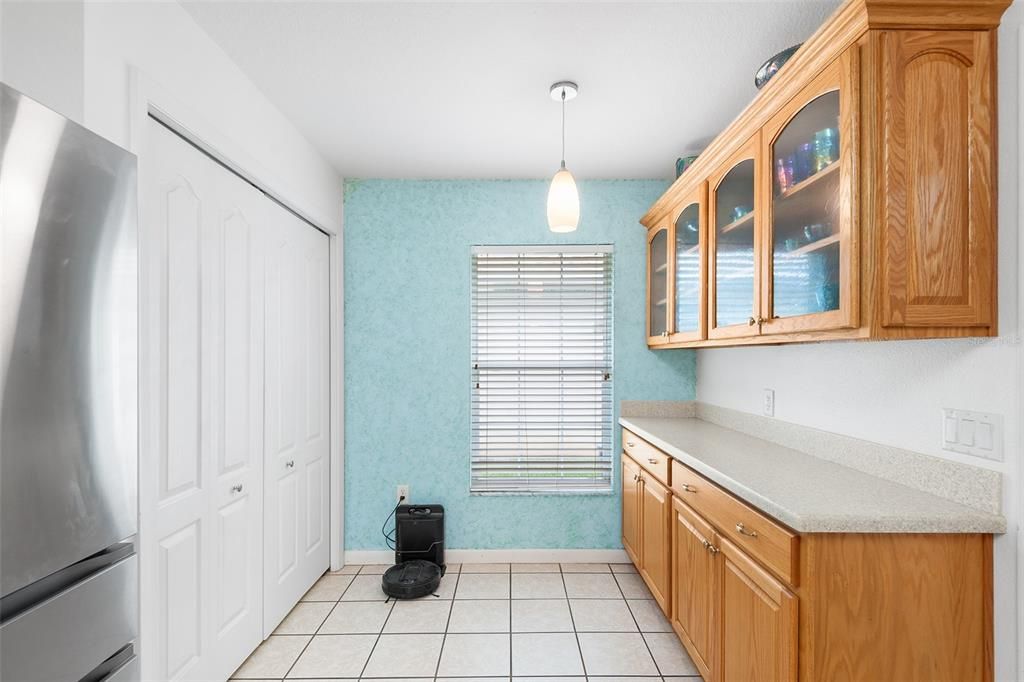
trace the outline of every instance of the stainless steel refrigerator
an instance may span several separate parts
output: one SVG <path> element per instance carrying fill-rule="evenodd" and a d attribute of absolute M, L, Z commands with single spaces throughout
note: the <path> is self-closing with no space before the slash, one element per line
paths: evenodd
<path fill-rule="evenodd" d="M 135 536 L 137 529 L 137 258 L 136 157 L 7 86 L 0 83 L 0 390 L 0 678 L 5 682 L 79 680 L 137 680 L 138 578 Z"/>

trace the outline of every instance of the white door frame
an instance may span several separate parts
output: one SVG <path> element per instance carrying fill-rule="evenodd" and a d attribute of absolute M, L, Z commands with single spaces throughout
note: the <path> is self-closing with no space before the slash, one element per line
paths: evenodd
<path fill-rule="evenodd" d="M 147 161 L 144 152 L 147 119 L 152 115 L 196 146 L 260 189 L 270 197 L 327 235 L 330 241 L 330 483 L 330 570 L 339 570 L 344 564 L 344 480 L 343 327 L 343 246 L 342 225 L 315 207 L 306 205 L 290 194 L 287 183 L 255 160 L 236 142 L 170 94 L 136 66 L 129 69 L 129 150 L 138 156 L 139 178 L 143 177 Z M 140 433 L 140 453 L 150 451 L 153 445 L 146 441 L 148 434 Z M 140 291 L 140 306 L 151 304 L 144 298 L 148 292 Z M 143 197 L 139 197 L 141 215 Z"/>

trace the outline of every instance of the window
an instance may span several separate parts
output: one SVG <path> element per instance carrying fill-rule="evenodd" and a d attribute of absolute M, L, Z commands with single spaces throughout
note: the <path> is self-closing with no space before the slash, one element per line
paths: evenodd
<path fill-rule="evenodd" d="M 612 484 L 613 409 L 612 400 L 612 251 L 610 246 L 474 247 L 472 254 L 471 349 L 471 492 L 610 492 Z"/>

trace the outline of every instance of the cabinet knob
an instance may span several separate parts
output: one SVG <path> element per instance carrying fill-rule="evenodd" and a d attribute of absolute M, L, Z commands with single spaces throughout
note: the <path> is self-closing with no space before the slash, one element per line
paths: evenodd
<path fill-rule="evenodd" d="M 747 530 L 743 523 L 736 523 L 735 530 L 742 535 L 744 535 L 753 538 L 757 538 L 759 534 L 755 531 Z"/>
<path fill-rule="evenodd" d="M 697 491 L 696 487 L 693 486 L 689 484 L 684 483 L 682 486 L 683 491 L 691 493 L 696 493 Z"/>
<path fill-rule="evenodd" d="M 634 474 L 633 479 L 634 482 L 639 481 L 640 477 L 638 474 Z"/>
<path fill-rule="evenodd" d="M 243 484 L 237 484 L 232 486 L 231 491 L 233 493 L 238 493 L 242 492 L 243 488 Z"/>
<path fill-rule="evenodd" d="M 707 546 L 707 550 L 713 555 L 717 554 L 720 550 L 716 547 L 708 543 Z"/>
<path fill-rule="evenodd" d="M 285 463 L 286 468 L 294 468 L 295 463 L 294 460 L 290 460 Z"/>
<path fill-rule="evenodd" d="M 757 319 L 753 317 L 750 317 L 748 321 L 748 326 L 753 326 L 757 323 Z"/>

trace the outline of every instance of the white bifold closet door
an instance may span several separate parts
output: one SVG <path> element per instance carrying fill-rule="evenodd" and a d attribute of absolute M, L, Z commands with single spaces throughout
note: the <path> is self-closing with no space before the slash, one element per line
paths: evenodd
<path fill-rule="evenodd" d="M 327 392 L 311 388 L 306 378 L 322 367 L 326 387 L 329 342 L 326 282 L 314 291 L 315 271 L 328 257 L 327 238 L 151 118 L 141 163 L 140 316 L 140 454 L 141 661 L 145 680 L 225 680 L 277 624 L 280 604 L 299 600 L 290 590 L 306 589 L 329 565 L 327 542 Z M 282 478 L 272 463 L 275 454 L 285 455 L 278 433 L 286 423 L 263 402 L 288 395 L 287 428 L 301 482 L 284 510 L 274 484 Z M 286 545 L 299 548 L 281 597 L 269 580 L 265 548 Z M 287 351 L 268 355 L 268 342 L 279 344 L 280 333 L 274 330 L 283 313 L 288 319 Z M 267 280 L 281 281 L 281 271 L 288 272 L 291 299 L 284 301 Z M 276 513 L 297 517 L 295 525 L 277 523 Z M 307 317 L 322 309 L 323 316 L 314 323 Z M 314 242 L 323 250 L 314 258 Z"/>
<path fill-rule="evenodd" d="M 267 264 L 266 297 L 265 505 L 264 516 L 266 521 L 264 573 L 265 577 L 264 632 L 267 636 L 329 565 L 329 328 L 329 239 L 290 213 L 276 206 Z"/>

